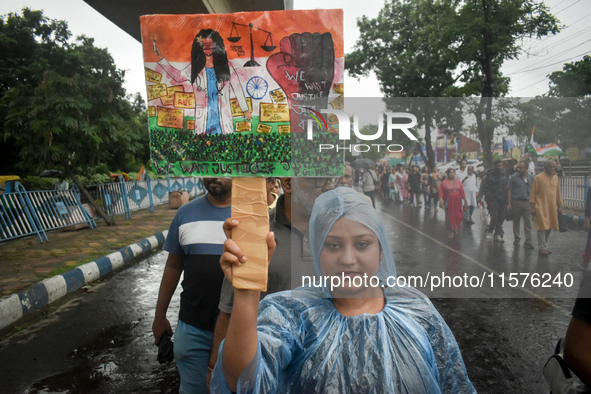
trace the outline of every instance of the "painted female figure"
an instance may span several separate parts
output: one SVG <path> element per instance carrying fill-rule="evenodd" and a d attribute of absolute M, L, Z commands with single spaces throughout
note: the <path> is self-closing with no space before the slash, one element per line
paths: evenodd
<path fill-rule="evenodd" d="M 245 95 L 236 72 L 228 60 L 223 40 L 217 31 L 210 29 L 202 29 L 194 38 L 191 51 L 191 63 L 183 69 L 178 70 L 160 55 L 158 48 L 154 46 L 155 52 L 161 59 L 158 63 L 173 81 L 180 84 L 187 83 L 191 84 L 195 97 L 195 134 L 223 134 L 232 133 L 234 128 L 233 117 L 230 102 L 231 97 L 236 99 L 247 120 L 250 120 L 252 116 L 246 101 Z"/>

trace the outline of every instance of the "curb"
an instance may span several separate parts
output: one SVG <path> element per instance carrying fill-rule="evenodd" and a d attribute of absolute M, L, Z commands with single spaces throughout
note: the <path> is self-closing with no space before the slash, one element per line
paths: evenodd
<path fill-rule="evenodd" d="M 27 288 L 22 292 L 16 292 L 0 300 L 0 330 L 31 313 L 46 306 L 67 294 L 78 290 L 90 282 L 100 279 L 113 272 L 119 270 L 154 251 L 162 248 L 169 231 L 165 230 L 131 245 L 122 248 L 115 252 L 75 268 L 64 273 L 44 280 Z"/>

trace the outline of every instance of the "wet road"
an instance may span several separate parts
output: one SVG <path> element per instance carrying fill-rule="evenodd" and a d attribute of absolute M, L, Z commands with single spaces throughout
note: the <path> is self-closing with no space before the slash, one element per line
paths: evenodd
<path fill-rule="evenodd" d="M 159 285 L 167 254 L 160 252 L 92 287 L 88 292 L 82 293 L 39 322 L 0 343 L 0 357 L 2 364 L 0 371 L 0 393 L 150 393 L 155 392 L 178 393 L 179 377 L 174 363 L 161 366 L 156 360 L 157 348 L 153 343 L 151 328 Z M 169 307 L 169 317 L 178 316 L 180 286 Z M 171 324 L 176 328 L 176 319 L 171 319 Z"/>
<path fill-rule="evenodd" d="M 392 243 L 399 276 L 446 275 L 494 278 L 493 288 L 488 284 L 474 288 L 439 287 L 430 293 L 433 302 L 451 328 L 459 343 L 470 377 L 480 393 L 536 393 L 548 391 L 541 370 L 559 337 L 564 335 L 578 284 L 583 274 L 578 265 L 587 234 L 580 230 L 551 234 L 550 244 L 554 254 L 541 258 L 536 251 L 526 251 L 520 246 L 513 246 L 511 223 L 505 223 L 505 243 L 501 244 L 486 239 L 479 209 L 474 213 L 475 225 L 464 227 L 458 239 L 448 240 L 441 209 L 438 214 L 419 208 L 393 204 L 381 204 L 377 202 Z M 0 343 L 0 358 L 4 367 L 0 370 L 0 392 L 13 393 L 27 392 L 37 393 L 178 392 L 178 376 L 174 363 L 162 366 L 156 362 L 156 351 L 151 334 L 151 326 L 159 284 L 167 253 L 161 252 L 121 272 L 70 301 L 42 320 Z M 536 272 L 553 276 L 572 274 L 572 287 L 554 285 L 546 288 L 531 280 L 523 286 L 501 288 L 497 276 L 505 272 L 507 281 L 510 273 L 531 274 Z M 168 313 L 174 326 L 178 310 L 178 291 Z"/>

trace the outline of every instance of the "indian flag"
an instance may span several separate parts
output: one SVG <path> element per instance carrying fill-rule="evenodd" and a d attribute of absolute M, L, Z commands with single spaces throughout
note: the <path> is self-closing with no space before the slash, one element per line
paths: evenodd
<path fill-rule="evenodd" d="M 556 144 L 552 144 L 545 147 L 539 148 L 536 149 L 538 157 L 539 156 L 554 156 L 565 155 L 564 151 L 557 145 Z"/>
<path fill-rule="evenodd" d="M 528 153 L 529 153 L 534 156 L 538 156 L 538 155 L 535 142 L 534 141 L 534 137 L 535 125 L 532 129 L 531 133 L 530 142 L 528 146 Z"/>
<path fill-rule="evenodd" d="M 537 147 L 537 145 L 534 141 L 534 137 L 535 125 L 531 132 L 530 142 L 528 146 L 528 152 L 533 156 L 554 156 L 565 155 L 564 151 L 556 144 L 549 145 L 541 148 Z"/>

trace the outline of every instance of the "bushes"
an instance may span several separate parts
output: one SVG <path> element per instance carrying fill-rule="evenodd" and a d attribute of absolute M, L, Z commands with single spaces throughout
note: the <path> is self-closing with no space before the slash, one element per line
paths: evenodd
<path fill-rule="evenodd" d="M 28 176 L 23 178 L 22 183 L 27 191 L 46 190 L 53 190 L 56 183 L 60 180 L 57 178 L 53 178 L 33 176 Z M 72 181 L 66 180 L 67 181 L 71 182 Z"/>

